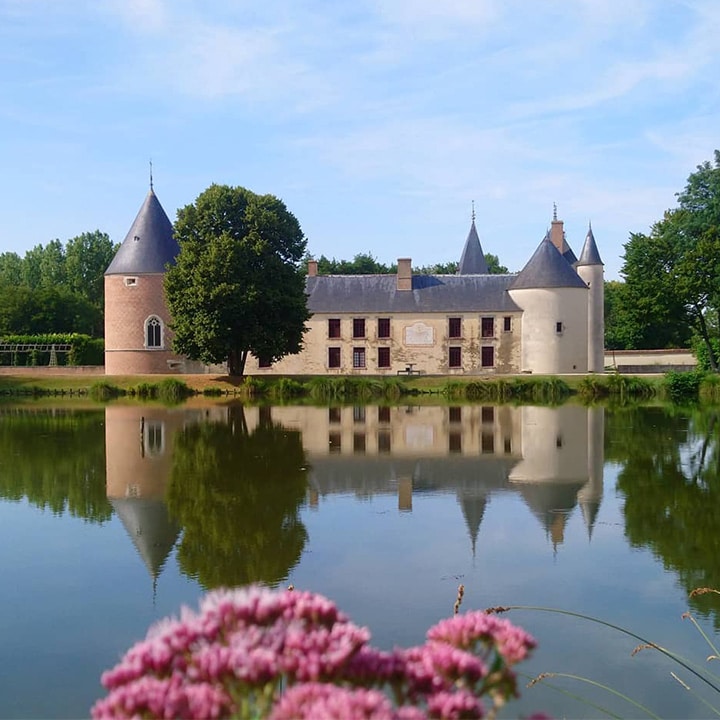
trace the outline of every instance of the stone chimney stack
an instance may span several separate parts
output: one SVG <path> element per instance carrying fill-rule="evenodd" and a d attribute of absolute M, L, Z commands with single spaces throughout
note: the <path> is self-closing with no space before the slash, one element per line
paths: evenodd
<path fill-rule="evenodd" d="M 397 261 L 397 291 L 412 291 L 412 277 L 411 258 L 399 258 Z"/>
<path fill-rule="evenodd" d="M 553 244 L 562 255 L 565 250 L 565 246 L 564 225 L 562 220 L 558 220 L 554 218 L 551 224 L 550 239 Z"/>
<path fill-rule="evenodd" d="M 317 276 L 318 272 L 318 260 L 308 260 L 307 273 L 308 277 L 313 277 Z"/>

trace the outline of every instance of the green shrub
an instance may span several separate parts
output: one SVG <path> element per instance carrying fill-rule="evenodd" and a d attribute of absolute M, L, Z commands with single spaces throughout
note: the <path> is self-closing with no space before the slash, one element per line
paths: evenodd
<path fill-rule="evenodd" d="M 675 403 L 691 402 L 699 400 L 699 390 L 701 382 L 704 376 L 704 372 L 700 371 L 679 372 L 671 371 L 665 375 L 664 382 L 664 388 L 670 400 Z"/>
<path fill-rule="evenodd" d="M 260 378 L 253 376 L 245 376 L 243 383 L 243 388 L 246 394 L 250 396 L 259 396 L 265 394 L 267 391 L 267 383 Z"/>
<path fill-rule="evenodd" d="M 280 399 L 288 399 L 302 396 L 305 392 L 305 387 L 298 381 L 284 377 L 279 379 L 279 381 L 272 386 L 271 393 L 273 397 Z"/>
<path fill-rule="evenodd" d="M 720 401 L 720 376 L 713 373 L 706 373 L 701 381 L 698 394 L 701 400 L 715 403 Z"/>
<path fill-rule="evenodd" d="M 153 399 L 157 398 L 158 394 L 158 385 L 151 383 L 143 382 L 136 386 L 133 391 L 139 398 L 146 399 Z"/>
<path fill-rule="evenodd" d="M 223 392 L 221 388 L 217 387 L 205 387 L 202 392 L 203 395 L 209 397 L 217 397 L 221 396 Z"/>
<path fill-rule="evenodd" d="M 166 378 L 159 383 L 157 387 L 157 397 L 163 402 L 167 404 L 176 404 L 181 402 L 194 393 L 184 382 L 174 378 Z"/>
<path fill-rule="evenodd" d="M 99 381 L 92 384 L 89 390 L 90 397 L 94 400 L 104 402 L 121 396 L 125 394 L 125 390 L 106 381 Z"/>

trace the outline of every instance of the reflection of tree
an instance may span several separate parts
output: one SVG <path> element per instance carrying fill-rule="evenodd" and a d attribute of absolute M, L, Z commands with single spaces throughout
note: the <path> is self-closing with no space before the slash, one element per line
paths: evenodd
<path fill-rule="evenodd" d="M 637 408 L 610 415 L 606 432 L 611 458 L 624 464 L 618 478 L 618 487 L 626 497 L 624 509 L 627 537 L 633 546 L 647 546 L 661 559 L 666 567 L 676 572 L 687 592 L 697 587 L 720 587 L 720 464 L 717 413 L 698 410 L 692 413 L 672 414 L 657 408 Z M 713 606 L 715 624 L 720 626 L 720 603 L 712 595 L 698 599 L 696 607 L 705 610 Z"/>
<path fill-rule="evenodd" d="M 286 578 L 291 568 L 298 563 L 308 534 L 297 512 L 306 492 L 306 462 L 300 434 L 269 423 L 261 423 L 252 433 L 248 432 L 242 408 L 231 408 L 229 424 L 209 423 L 188 427 L 177 436 L 167 501 L 170 512 L 184 528 L 178 555 L 179 564 L 184 572 L 197 579 L 206 588 L 237 585 L 259 581 L 275 584 Z"/>
<path fill-rule="evenodd" d="M 52 410 L 7 409 L 0 409 L 0 497 L 15 501 L 25 498 L 34 505 L 59 515 L 66 511 L 75 516 L 95 522 L 107 521 L 111 516 L 111 507 L 106 498 L 105 483 L 105 450 L 104 411 L 99 412 Z"/>

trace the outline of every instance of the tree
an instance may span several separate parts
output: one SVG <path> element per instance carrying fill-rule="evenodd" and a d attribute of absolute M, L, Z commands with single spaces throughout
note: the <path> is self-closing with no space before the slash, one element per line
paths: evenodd
<path fill-rule="evenodd" d="M 23 281 L 24 265 L 24 261 L 17 253 L 11 252 L 0 253 L 0 284 L 5 283 L 16 286 L 20 285 Z"/>
<path fill-rule="evenodd" d="M 381 263 L 370 253 L 359 253 L 354 256 L 353 261 L 329 259 L 322 254 L 318 260 L 318 273 L 325 275 L 348 275 L 371 274 L 391 274 L 397 271 L 397 265 L 388 265 Z M 304 259 L 306 261 L 311 258 L 307 254 Z M 306 268 L 307 262 L 303 262 Z"/>
<path fill-rule="evenodd" d="M 653 226 L 650 235 L 633 233 L 625 247 L 625 261 L 621 272 L 626 279 L 627 307 L 642 329 L 642 335 L 647 340 L 649 327 L 655 326 L 655 347 L 665 347 L 688 343 L 691 334 L 695 334 L 707 349 L 710 365 L 717 372 L 719 359 L 715 348 L 720 328 L 720 169 L 720 151 L 715 150 L 714 163 L 704 162 L 690 175 L 684 190 L 678 194 L 678 207 L 667 211 L 662 219 Z"/>
<path fill-rule="evenodd" d="M 17 287 L 0 283 L 0 333 L 15 334 L 77 333 L 92 334 L 94 328 L 101 324 L 102 311 L 92 305 L 87 299 L 63 286 L 43 286 L 33 290 L 23 285 Z"/>
<path fill-rule="evenodd" d="M 270 195 L 258 195 L 244 188 L 213 184 L 196 199 L 195 203 L 179 210 L 174 230 L 181 249 L 175 263 L 166 274 L 165 287 L 175 337 L 173 343 L 175 351 L 206 363 L 227 362 L 230 375 L 243 375 L 248 352 L 263 361 L 270 362 L 300 351 L 308 313 L 303 276 L 298 268 L 306 247 L 306 240 L 297 220 L 280 199 Z"/>
<path fill-rule="evenodd" d="M 83 296 L 101 310 L 104 302 L 104 274 L 118 249 L 118 245 L 114 244 L 106 233 L 96 230 L 92 232 L 86 232 L 67 241 L 65 248 L 65 267 L 66 279 L 69 289 Z"/>

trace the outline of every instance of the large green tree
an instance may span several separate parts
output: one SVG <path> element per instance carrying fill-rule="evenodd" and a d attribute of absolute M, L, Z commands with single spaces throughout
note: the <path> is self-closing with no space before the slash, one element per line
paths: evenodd
<path fill-rule="evenodd" d="M 269 363 L 301 350 L 305 323 L 309 316 L 303 276 L 299 269 L 306 246 L 306 240 L 296 218 L 276 196 L 258 195 L 244 188 L 213 184 L 198 197 L 194 203 L 179 210 L 174 230 L 181 249 L 176 262 L 166 274 L 165 287 L 175 335 L 174 347 L 177 352 L 207 363 L 227 362 L 230 375 L 243 375 L 247 354 L 251 353 Z"/>
<path fill-rule="evenodd" d="M 715 150 L 714 163 L 704 162 L 690 175 L 683 191 L 678 194 L 678 207 L 666 211 L 664 217 L 653 226 L 650 234 L 633 233 L 625 247 L 624 265 L 621 271 L 626 280 L 624 308 L 642 329 L 642 340 L 638 347 L 667 347 L 686 345 L 691 334 L 697 337 L 706 349 L 711 369 L 718 370 L 717 343 L 720 331 L 720 172 L 720 151 Z"/>

